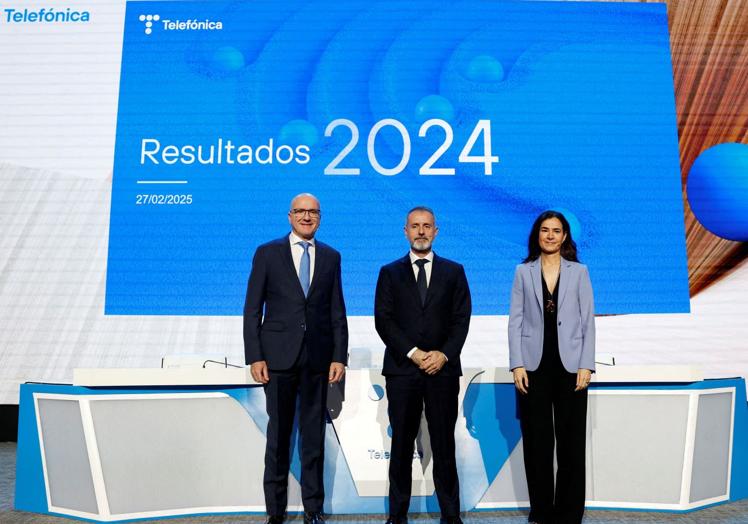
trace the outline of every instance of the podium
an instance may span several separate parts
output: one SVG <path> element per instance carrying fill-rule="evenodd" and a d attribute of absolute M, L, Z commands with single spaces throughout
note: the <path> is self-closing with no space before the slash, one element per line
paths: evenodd
<path fill-rule="evenodd" d="M 21 390 L 15 507 L 19 510 L 104 521 L 237 512 L 264 513 L 262 481 L 266 418 L 263 389 L 252 382 L 247 369 L 176 369 L 76 370 L 73 385 L 23 384 Z M 601 367 L 594 376 L 589 397 L 587 463 L 587 507 L 686 511 L 748 496 L 748 416 L 744 379 L 703 380 L 692 367 L 645 367 Z M 505 369 L 467 369 L 462 376 L 456 437 L 463 511 L 528 507 L 515 394 L 510 372 Z M 384 380 L 379 370 L 348 370 L 344 390 L 330 390 L 330 425 L 326 433 L 325 483 L 327 513 L 386 513 L 389 437 Z M 426 427 L 422 426 L 413 460 L 413 512 L 437 510 Z M 289 511 L 301 511 L 298 461 L 295 450 L 289 481 Z"/>

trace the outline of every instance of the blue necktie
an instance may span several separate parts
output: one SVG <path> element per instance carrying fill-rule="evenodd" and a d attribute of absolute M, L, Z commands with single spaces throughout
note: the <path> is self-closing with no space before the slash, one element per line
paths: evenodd
<path fill-rule="evenodd" d="M 300 261 L 299 274 L 299 278 L 305 297 L 308 295 L 310 284 L 310 258 L 309 251 L 310 243 L 305 241 L 299 242 L 304 250 Z"/>

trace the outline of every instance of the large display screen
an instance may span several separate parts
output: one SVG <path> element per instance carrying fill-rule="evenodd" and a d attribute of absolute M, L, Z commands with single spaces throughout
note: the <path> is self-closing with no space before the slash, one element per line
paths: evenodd
<path fill-rule="evenodd" d="M 407 210 L 417 204 L 433 207 L 441 231 L 435 250 L 466 265 L 476 315 L 508 314 L 507 286 L 527 250 L 527 234 L 535 216 L 547 208 L 562 210 L 570 220 L 582 260 L 590 265 L 600 314 L 689 312 L 686 258 L 675 111 L 665 4 L 532 2 L 385 2 L 319 0 L 298 2 L 131 2 L 126 11 L 112 197 L 106 303 L 106 314 L 151 315 L 241 315 L 249 260 L 257 245 L 288 232 L 284 217 L 292 196 L 303 191 L 319 196 L 324 213 L 319 237 L 342 252 L 346 301 L 350 315 L 371 315 L 378 267 L 408 251 L 401 231 Z"/>

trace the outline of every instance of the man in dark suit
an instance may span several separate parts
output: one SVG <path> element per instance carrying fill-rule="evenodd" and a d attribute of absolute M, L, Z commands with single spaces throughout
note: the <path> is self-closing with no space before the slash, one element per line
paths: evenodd
<path fill-rule="evenodd" d="M 244 312 L 244 334 L 245 358 L 254 380 L 264 385 L 268 417 L 267 440 L 265 455 L 264 490 L 269 524 L 281 524 L 285 517 L 290 456 L 290 440 L 298 397 L 301 471 L 301 487 L 305 524 L 324 524 L 322 515 L 324 498 L 323 467 L 328 383 L 337 383 L 343 378 L 347 361 L 348 329 L 341 282 L 341 258 L 337 251 L 313 238 L 322 220 L 319 201 L 312 194 L 300 194 L 292 200 L 288 217 L 292 230 L 290 234 L 260 246 L 256 250 L 249 279 Z"/>
<path fill-rule="evenodd" d="M 417 436 L 424 407 L 429 431 L 434 463 L 434 482 L 444 524 L 461 524 L 458 479 L 456 465 L 454 432 L 458 410 L 459 377 L 461 373 L 460 354 L 468 332 L 471 312 L 470 292 L 463 267 L 459 264 L 436 255 L 432 252 L 432 244 L 438 233 L 433 210 L 419 206 L 408 212 L 404 233 L 410 244 L 409 254 L 381 268 L 377 284 L 375 302 L 375 323 L 378 334 L 386 345 L 383 368 L 386 384 L 392 439 L 389 469 L 389 524 L 406 524 L 411 492 L 411 472 L 415 440 Z"/>

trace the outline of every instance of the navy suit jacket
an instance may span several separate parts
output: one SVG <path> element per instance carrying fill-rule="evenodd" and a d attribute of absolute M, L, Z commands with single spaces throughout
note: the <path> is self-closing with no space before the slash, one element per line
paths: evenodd
<path fill-rule="evenodd" d="M 561 263 L 557 312 L 559 353 L 564 367 L 568 372 L 576 373 L 579 368 L 595 371 L 595 329 L 593 293 L 587 267 L 582 264 L 562 259 Z M 543 302 L 540 259 L 517 266 L 512 289 L 508 327 L 510 369 L 523 366 L 529 371 L 537 370 L 542 357 L 544 333 Z"/>
<path fill-rule="evenodd" d="M 288 235 L 258 247 L 255 253 L 249 278 L 244 311 L 244 336 L 245 360 L 248 365 L 265 359 L 270 370 L 285 370 L 291 368 L 297 361 L 302 344 L 306 345 L 309 368 L 319 372 L 328 371 L 331 361 L 347 364 L 348 329 L 341 280 L 341 258 L 339 253 L 328 245 L 315 240 L 315 264 L 308 296 L 305 297 L 294 265 Z"/>
<path fill-rule="evenodd" d="M 414 347 L 427 351 L 438 350 L 447 355 L 448 361 L 439 374 L 458 376 L 462 374 L 460 354 L 468 333 L 471 313 L 471 297 L 464 269 L 460 264 L 435 255 L 425 303 L 422 305 L 409 255 L 382 267 L 379 274 L 375 298 L 375 326 L 380 337 L 386 345 L 383 368 L 383 375 L 416 375 L 422 372 L 406 355 Z"/>

